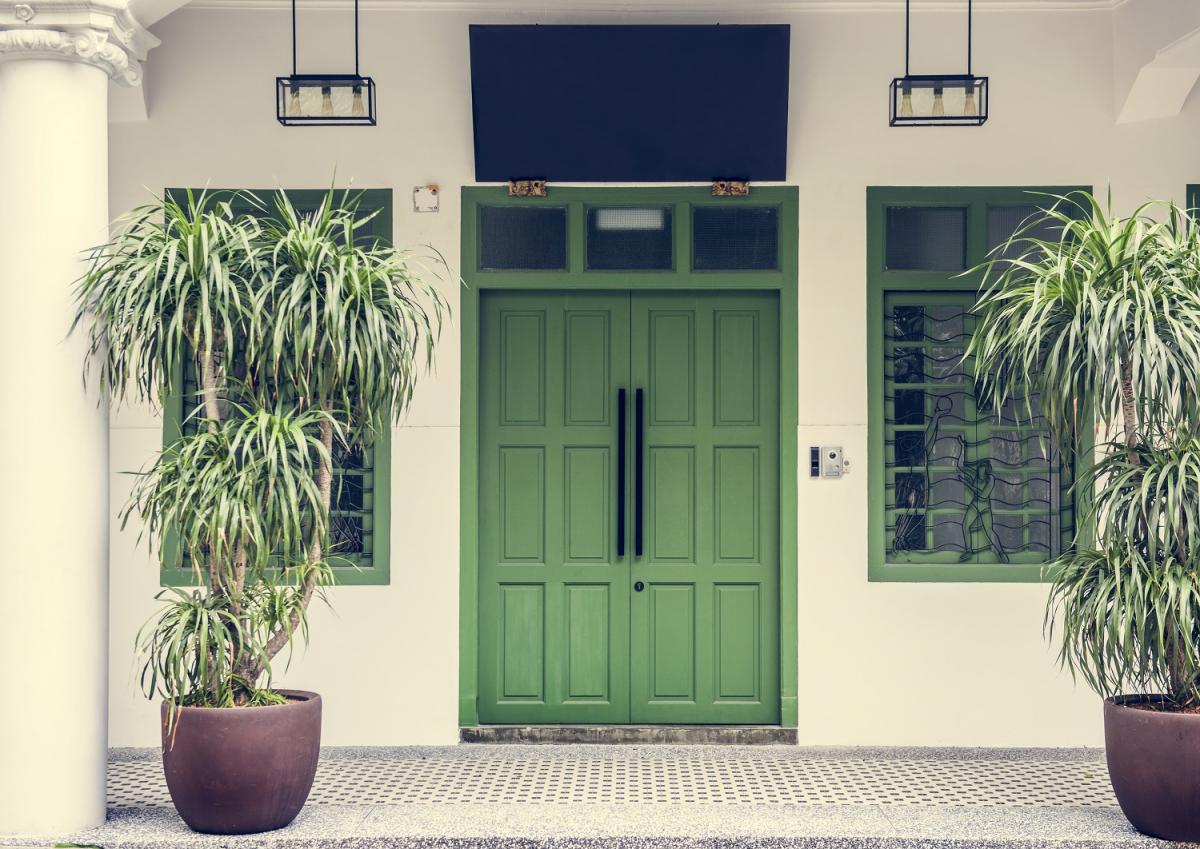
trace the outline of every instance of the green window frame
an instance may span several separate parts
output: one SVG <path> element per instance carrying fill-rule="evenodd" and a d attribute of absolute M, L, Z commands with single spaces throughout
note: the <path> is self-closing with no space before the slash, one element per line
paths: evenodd
<path fill-rule="evenodd" d="M 969 369 L 961 362 L 961 351 L 973 327 L 972 307 L 982 280 L 972 269 L 986 258 L 989 248 L 989 210 L 1041 205 L 1039 194 L 1068 194 L 1080 187 L 869 187 L 867 192 L 868 450 L 869 581 L 914 582 L 1036 582 L 1049 579 L 1044 564 L 1071 542 L 1077 512 L 1071 491 L 1075 465 L 1049 455 L 1049 447 L 1037 426 L 983 409 Z M 962 268 L 888 268 L 887 247 L 889 209 L 961 209 L 964 222 Z"/>
<path fill-rule="evenodd" d="M 1193 216 L 1200 216 L 1200 184 L 1188 184 L 1186 188 L 1186 209 L 1192 212 Z"/>
<path fill-rule="evenodd" d="M 334 565 L 337 586 L 380 586 L 390 584 L 390 550 L 391 428 L 388 428 L 364 454 L 360 461 L 334 471 L 345 480 L 357 479 L 359 486 L 342 489 L 343 497 L 357 489 L 362 504 L 347 504 L 339 510 L 336 488 L 334 508 L 330 511 L 333 521 L 361 522 L 363 532 L 370 540 L 369 551 L 361 555 L 343 556 L 343 561 Z M 359 195 L 360 209 L 365 213 L 379 211 L 364 229 L 364 236 L 391 243 L 392 236 L 393 205 L 391 189 L 367 189 L 351 193 Z M 169 537 L 163 540 L 160 561 L 160 585 L 165 586 L 191 586 L 197 583 L 196 573 L 181 563 L 177 541 Z M 163 421 L 163 446 L 168 446 L 180 436 L 188 410 L 186 396 L 187 374 L 174 381 L 177 389 L 165 402 Z M 300 211 L 314 210 L 326 194 L 326 190 L 302 190 L 288 189 L 287 194 Z M 268 203 L 274 189 L 251 190 L 263 201 Z M 186 189 L 170 188 L 165 193 L 182 195 Z M 232 194 L 233 190 L 208 190 L 220 194 Z"/>

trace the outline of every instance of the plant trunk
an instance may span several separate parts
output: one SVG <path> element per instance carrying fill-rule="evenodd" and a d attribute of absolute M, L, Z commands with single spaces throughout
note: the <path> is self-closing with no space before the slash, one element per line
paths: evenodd
<path fill-rule="evenodd" d="M 199 346 L 200 353 L 200 387 L 207 430 L 214 434 L 218 431 L 221 418 L 218 391 L 220 378 L 219 370 L 211 350 L 203 344 Z M 209 544 L 208 578 L 210 593 L 214 595 L 231 595 L 229 587 L 223 579 L 223 549 L 219 539 L 212 539 Z M 219 674 L 214 671 L 218 668 L 217 657 L 210 657 L 210 668 L 214 670 L 210 696 L 214 704 L 219 704 L 222 685 Z M 236 672 L 236 665 L 239 653 L 236 649 L 228 660 L 233 666 L 232 671 Z"/>
<path fill-rule="evenodd" d="M 220 422 L 220 408 L 217 396 L 218 380 L 218 371 L 211 351 L 202 351 L 200 359 L 201 381 L 201 389 L 207 425 L 210 433 L 216 433 Z"/>
<path fill-rule="evenodd" d="M 309 569 L 306 573 L 300 589 L 301 598 L 299 606 L 292 611 L 285 626 L 275 633 L 268 641 L 265 650 L 267 660 L 273 659 L 290 641 L 308 608 L 317 587 L 318 573 L 316 566 L 323 557 L 323 543 L 328 531 L 332 489 L 332 469 L 331 462 L 333 442 L 333 425 L 331 421 L 323 421 L 320 426 L 320 438 L 326 452 L 320 463 L 317 480 L 322 506 L 322 515 L 315 520 L 320 524 L 314 531 L 315 536 L 309 556 Z"/>
<path fill-rule="evenodd" d="M 217 433 L 220 419 L 220 408 L 216 396 L 218 376 L 214 358 L 210 352 L 205 352 L 201 345 L 200 366 L 200 389 L 203 400 L 203 406 L 207 429 L 211 433 Z M 221 591 L 220 572 L 218 560 L 220 549 L 218 540 L 211 540 L 209 546 L 208 581 L 210 591 L 216 593 Z"/>
<path fill-rule="evenodd" d="M 1172 620 L 1168 624 L 1171 630 L 1166 647 L 1169 682 L 1172 697 L 1179 705 L 1186 708 L 1200 708 L 1200 695 L 1197 691 L 1194 670 L 1190 668 L 1186 652 L 1180 645 L 1180 640 L 1173 635 L 1178 628 Z"/>
<path fill-rule="evenodd" d="M 1126 446 L 1130 449 L 1130 462 L 1137 463 L 1137 455 L 1135 449 L 1138 443 L 1137 422 L 1135 400 L 1133 392 L 1133 367 L 1130 357 L 1127 352 L 1121 359 L 1121 408 L 1124 430 L 1124 438 Z"/>
<path fill-rule="evenodd" d="M 243 635 L 247 635 L 250 625 L 249 617 L 244 606 L 244 595 L 247 566 L 245 548 L 240 542 L 234 552 L 232 578 L 229 589 L 231 604 L 231 611 L 237 620 Z M 242 656 L 242 642 L 235 637 L 234 644 L 232 673 L 244 679 L 248 690 L 240 690 L 235 686 L 235 703 L 244 704 L 250 693 L 246 691 L 254 688 L 258 675 L 255 671 L 255 659 Z"/>

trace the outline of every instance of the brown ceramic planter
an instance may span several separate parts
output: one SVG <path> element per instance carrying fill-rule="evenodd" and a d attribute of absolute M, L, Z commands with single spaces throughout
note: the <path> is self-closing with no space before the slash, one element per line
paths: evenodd
<path fill-rule="evenodd" d="M 1168 840 L 1193 842 L 1200 841 L 1200 715 L 1148 710 L 1127 706 L 1134 703 L 1161 700 L 1161 696 L 1127 695 L 1106 699 L 1104 706 L 1106 754 L 1111 782 L 1123 813 L 1139 831 L 1151 836 Z"/>
<path fill-rule="evenodd" d="M 163 764 L 168 788 L 177 811 L 190 828 L 199 832 L 218 834 L 245 834 L 279 829 L 291 822 L 302 808 L 312 787 L 319 756 L 322 702 L 319 694 L 284 690 L 288 704 L 258 707 L 226 708 L 184 707 L 168 735 L 166 703 L 162 707 Z"/>

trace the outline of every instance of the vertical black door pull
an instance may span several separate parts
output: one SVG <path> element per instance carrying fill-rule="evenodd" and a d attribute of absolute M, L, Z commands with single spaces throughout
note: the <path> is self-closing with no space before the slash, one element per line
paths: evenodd
<path fill-rule="evenodd" d="M 617 429 L 617 484 L 616 551 L 618 559 L 625 556 L 626 532 L 626 450 L 627 431 L 626 388 L 618 388 L 616 425 Z"/>
<path fill-rule="evenodd" d="M 643 553 L 644 527 L 643 503 L 644 479 L 644 396 L 643 389 L 639 388 L 635 391 L 635 532 L 635 556 L 641 557 Z"/>

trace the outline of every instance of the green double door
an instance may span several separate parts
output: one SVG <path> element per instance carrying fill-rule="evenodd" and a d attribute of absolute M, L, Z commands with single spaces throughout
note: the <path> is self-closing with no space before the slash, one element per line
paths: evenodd
<path fill-rule="evenodd" d="M 479 717 L 483 723 L 772 724 L 779 721 L 778 311 L 776 294 L 513 292 L 482 294 L 480 388 Z"/>

